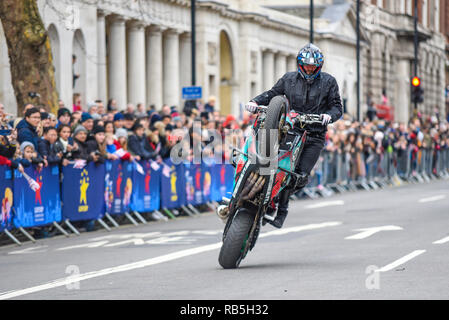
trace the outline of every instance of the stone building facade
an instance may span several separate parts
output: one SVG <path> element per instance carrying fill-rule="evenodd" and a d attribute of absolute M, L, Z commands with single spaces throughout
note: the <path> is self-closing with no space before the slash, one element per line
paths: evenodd
<path fill-rule="evenodd" d="M 124 109 L 127 103 L 153 105 L 159 108 L 164 104 L 182 106 L 181 87 L 191 85 L 191 49 L 190 0 L 152 0 L 144 1 L 124 0 L 38 0 L 39 9 L 50 38 L 56 73 L 56 83 L 60 98 L 68 106 L 72 106 L 73 93 L 81 93 L 84 107 L 90 101 L 98 99 L 105 101 L 114 97 L 120 109 Z M 197 84 L 203 87 L 204 101 L 211 95 L 217 97 L 218 107 L 223 114 L 239 114 L 242 105 L 251 98 L 270 87 L 287 71 L 296 71 L 296 53 L 309 39 L 309 20 L 260 5 L 257 1 L 235 0 L 197 0 L 196 37 Z M 325 70 L 335 75 L 342 91 L 348 102 L 348 110 L 355 110 L 355 20 L 353 11 L 348 4 L 338 4 L 339 14 L 316 19 L 316 42 L 323 50 L 326 57 Z M 0 29 L 0 100 L 10 112 L 15 113 L 17 109 L 10 79 L 9 64 L 4 36 Z M 73 73 L 80 75 L 73 87 Z M 77 56 L 76 63 L 72 65 L 72 54 Z M 329 12 L 335 11 L 330 4 Z"/>
<path fill-rule="evenodd" d="M 411 90 L 411 79 L 414 75 L 414 0 L 397 0 L 393 1 L 377 0 L 362 0 L 361 13 L 362 28 L 368 40 L 362 49 L 363 69 L 363 97 L 365 106 L 370 92 L 374 103 L 382 103 L 382 93 L 385 93 L 394 109 L 395 119 L 406 122 L 413 113 L 413 107 L 410 96 Z M 420 37 L 418 73 L 424 90 L 424 102 L 418 106 L 418 110 L 427 115 L 434 115 L 438 109 L 439 114 L 445 117 L 446 112 L 444 98 L 444 90 L 447 80 L 447 62 L 446 39 L 444 35 L 444 27 L 449 22 L 448 1 L 432 0 L 418 0 L 419 39 Z"/>

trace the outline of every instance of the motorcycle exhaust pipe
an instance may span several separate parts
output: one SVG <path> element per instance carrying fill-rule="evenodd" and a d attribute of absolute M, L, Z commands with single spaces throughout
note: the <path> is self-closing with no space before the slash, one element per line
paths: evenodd
<path fill-rule="evenodd" d="M 265 182 L 265 177 L 261 176 L 260 176 L 258 180 L 256 182 L 254 186 L 247 196 L 246 195 L 243 199 L 245 200 L 252 199 L 262 188 Z"/>
<path fill-rule="evenodd" d="M 248 178 L 247 183 L 243 189 L 240 196 L 240 197 L 244 198 L 243 197 L 248 194 L 255 182 L 256 182 L 257 178 L 258 175 L 256 173 L 252 172 L 251 172 L 249 177 Z"/>

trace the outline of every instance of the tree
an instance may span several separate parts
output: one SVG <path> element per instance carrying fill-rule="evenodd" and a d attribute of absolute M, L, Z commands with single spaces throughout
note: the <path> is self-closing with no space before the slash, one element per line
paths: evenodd
<path fill-rule="evenodd" d="M 58 94 L 56 88 L 53 63 L 51 51 L 50 41 L 39 13 L 36 0 L 0 0 L 0 17 L 7 42 L 11 73 L 12 83 L 14 89 L 18 107 L 18 115 L 23 114 L 23 108 L 26 103 L 31 103 L 35 105 L 40 103 L 44 105 L 47 110 L 56 113 L 58 108 Z M 41 97 L 35 97 L 32 93 L 36 93 Z"/>

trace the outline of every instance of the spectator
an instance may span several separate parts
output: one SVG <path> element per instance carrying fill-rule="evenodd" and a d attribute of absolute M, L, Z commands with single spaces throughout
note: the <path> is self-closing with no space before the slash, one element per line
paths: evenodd
<path fill-rule="evenodd" d="M 134 116 L 135 111 L 135 107 L 132 103 L 128 103 L 126 109 L 125 114 L 127 113 L 129 114 L 133 114 Z"/>
<path fill-rule="evenodd" d="M 89 140 L 87 143 L 88 148 L 88 152 L 92 158 L 95 163 L 103 163 L 106 159 L 110 160 L 114 160 L 118 159 L 118 156 L 107 152 L 107 147 L 105 139 L 105 134 L 104 127 L 100 126 L 95 126 L 92 131 L 94 139 Z"/>
<path fill-rule="evenodd" d="M 144 128 L 141 124 L 137 122 L 134 126 L 133 131 L 134 135 L 129 136 L 128 141 L 128 147 L 131 154 L 134 155 L 137 160 L 146 160 L 150 159 L 155 158 L 158 153 L 160 149 L 160 144 L 159 149 L 152 151 L 154 152 L 149 151 L 150 147 L 147 139 L 144 134 Z"/>
<path fill-rule="evenodd" d="M 38 140 L 39 142 L 38 128 L 40 124 L 41 118 L 41 114 L 38 109 L 33 107 L 27 110 L 25 114 L 25 118 L 19 122 L 17 126 L 18 136 L 18 141 L 21 145 L 24 142 L 29 142 L 33 144 L 34 150 L 38 150 Z"/>
<path fill-rule="evenodd" d="M 135 121 L 135 117 L 133 113 L 126 113 L 124 116 L 124 123 L 123 127 L 129 131 L 130 132 L 132 132 L 132 129 L 134 125 Z"/>
<path fill-rule="evenodd" d="M 81 94 L 79 93 L 74 93 L 73 96 L 73 112 L 78 111 L 82 111 L 81 100 Z"/>
<path fill-rule="evenodd" d="M 98 107 L 96 103 L 94 102 L 89 102 L 88 105 L 88 112 L 94 120 L 100 119 L 101 117 L 99 113 L 98 115 Z"/>
<path fill-rule="evenodd" d="M 145 109 L 145 105 L 142 103 L 138 103 L 137 106 L 137 110 L 135 114 L 136 114 L 137 118 L 139 118 L 147 116 L 147 113 Z"/>
<path fill-rule="evenodd" d="M 90 132 L 91 132 L 94 126 L 94 121 L 92 117 L 89 113 L 85 112 L 83 112 L 81 118 L 80 124 Z"/>
<path fill-rule="evenodd" d="M 42 156 L 45 162 L 45 165 L 55 165 L 61 163 L 63 155 L 62 151 L 56 152 L 57 148 L 55 148 L 55 144 L 58 139 L 58 134 L 56 128 L 52 127 L 44 128 L 43 139 L 39 140 L 38 147 L 39 154 Z"/>
<path fill-rule="evenodd" d="M 73 159 L 78 159 L 82 160 L 91 161 L 95 159 L 90 155 L 88 147 L 86 140 L 87 140 L 88 133 L 87 129 L 84 126 L 80 125 L 75 128 L 73 135 L 73 140 L 75 145 L 76 143 L 76 149 L 72 151 L 72 155 Z"/>
<path fill-rule="evenodd" d="M 116 129 L 121 128 L 124 126 L 124 116 L 123 114 L 119 112 L 114 115 L 114 126 Z"/>
<path fill-rule="evenodd" d="M 121 160 L 128 161 L 133 161 L 134 157 L 128 152 L 127 147 L 127 131 L 122 128 L 117 130 L 116 134 L 118 138 L 114 140 L 114 136 L 110 134 L 106 134 L 106 138 L 108 147 L 108 152 L 113 154 L 117 152 L 117 150 L 121 149 L 123 154 L 120 157 Z"/>
<path fill-rule="evenodd" d="M 66 107 L 65 106 L 65 105 L 63 101 L 61 100 L 59 100 L 58 103 L 58 110 Z"/>
<path fill-rule="evenodd" d="M 15 161 L 22 165 L 24 168 L 29 167 L 32 165 L 36 165 L 42 168 L 46 162 L 37 154 L 33 144 L 28 141 L 24 141 L 26 142 L 21 143 L 20 149 L 21 157 L 17 158 Z"/>
<path fill-rule="evenodd" d="M 51 126 L 51 121 L 49 113 L 45 112 L 41 112 L 41 124 L 43 128 L 46 128 Z"/>
<path fill-rule="evenodd" d="M 110 99 L 108 102 L 107 106 L 107 110 L 108 112 L 111 111 L 117 111 L 118 109 L 117 104 L 115 99 Z"/>
<path fill-rule="evenodd" d="M 69 110 L 65 108 L 60 108 L 58 111 L 58 117 L 57 115 L 58 121 L 58 122 L 56 126 L 55 125 L 56 129 L 59 125 L 64 124 L 69 124 L 71 119 L 71 115 Z"/>
<path fill-rule="evenodd" d="M 101 116 L 103 116 L 108 113 L 106 111 L 102 100 L 95 100 L 95 102 L 97 106 L 97 113 Z"/>
<path fill-rule="evenodd" d="M 54 148 L 56 153 L 62 153 L 62 163 L 65 167 L 67 165 L 69 160 L 73 160 L 72 151 L 75 151 L 77 149 L 77 145 L 75 145 L 72 137 L 71 136 L 71 129 L 69 125 L 65 124 L 61 124 L 57 130 L 58 134 L 58 138 L 55 144 Z"/>
<path fill-rule="evenodd" d="M 109 121 L 104 122 L 105 134 L 109 134 L 114 135 L 114 132 L 115 130 L 113 122 Z"/>
<path fill-rule="evenodd" d="M 72 113 L 70 123 L 72 128 L 72 132 L 80 123 L 82 113 L 79 111 L 77 111 Z"/>
<path fill-rule="evenodd" d="M 214 96 L 210 96 L 208 102 L 204 107 L 204 111 L 209 113 L 213 113 L 215 111 L 215 107 L 216 99 Z"/>

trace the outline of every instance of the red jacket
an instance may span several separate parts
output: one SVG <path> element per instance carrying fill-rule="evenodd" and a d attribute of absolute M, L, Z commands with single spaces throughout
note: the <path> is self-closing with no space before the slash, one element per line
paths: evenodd
<path fill-rule="evenodd" d="M 130 160 L 131 154 L 128 152 L 126 152 L 121 158 L 121 160 Z M 116 146 L 117 150 L 122 149 L 123 149 L 123 148 L 119 142 L 118 140 L 114 140 L 114 145 Z"/>

